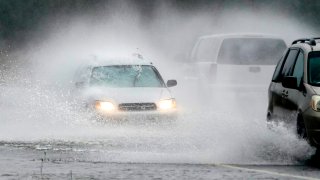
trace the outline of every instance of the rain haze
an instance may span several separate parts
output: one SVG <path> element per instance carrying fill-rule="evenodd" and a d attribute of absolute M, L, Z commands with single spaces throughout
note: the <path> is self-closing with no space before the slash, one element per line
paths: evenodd
<path fill-rule="evenodd" d="M 217 78 L 224 82 L 236 76 L 245 81 L 256 81 L 260 88 L 240 91 L 232 89 L 228 92 L 216 90 L 211 91 L 212 84 L 205 78 L 199 79 L 191 69 L 196 66 L 192 61 L 194 48 L 199 37 L 210 35 L 237 35 L 249 34 L 259 36 L 273 36 L 284 40 L 286 47 L 295 39 L 318 36 L 319 21 L 313 18 L 319 9 L 320 5 L 317 1 L 218 1 L 91 1 L 87 0 L 57 1 L 0 1 L 0 108 L 0 177 L 6 179 L 65 179 L 80 178 L 106 179 L 110 178 L 129 179 L 148 179 L 152 178 L 171 179 L 215 179 L 304 178 L 319 178 L 317 167 L 307 165 L 316 153 L 316 148 L 309 145 L 307 141 L 297 137 L 295 131 L 280 123 L 271 129 L 267 127 L 266 119 L 268 102 L 268 88 L 276 63 L 271 65 L 262 76 L 243 73 L 234 75 L 239 71 L 223 66 L 219 67 Z M 130 57 L 134 54 L 139 54 L 157 68 L 164 81 L 174 79 L 178 82 L 177 86 L 169 88 L 177 103 L 178 117 L 171 121 L 143 118 L 128 119 L 124 121 L 98 121 L 79 99 L 79 90 L 75 85 L 79 68 L 86 64 L 105 58 L 110 58 L 117 63 L 117 57 Z M 217 83 L 218 89 L 227 85 Z M 253 72 L 261 67 L 250 67 Z M 248 57 L 259 56 L 251 53 Z M 247 87 L 252 87 L 236 79 Z M 90 93 L 96 93 L 95 89 L 91 89 Z M 149 93 L 141 92 L 143 96 Z"/>

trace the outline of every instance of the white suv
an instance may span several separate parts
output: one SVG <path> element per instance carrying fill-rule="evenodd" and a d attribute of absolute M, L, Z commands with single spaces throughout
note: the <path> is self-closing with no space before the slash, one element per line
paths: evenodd
<path fill-rule="evenodd" d="M 103 58 L 95 61 L 95 62 L 80 68 L 75 78 L 75 83 L 80 91 L 80 95 L 90 109 L 91 107 L 97 114 L 107 118 L 108 119 L 129 119 L 133 118 L 137 119 L 146 118 L 160 118 L 164 117 L 169 118 L 176 118 L 176 103 L 175 99 L 170 91 L 169 87 L 176 86 L 177 84 L 176 80 L 169 80 L 165 84 L 157 69 L 151 63 L 144 60 L 140 57 L 133 57 L 125 58 L 117 57 L 115 58 Z"/>

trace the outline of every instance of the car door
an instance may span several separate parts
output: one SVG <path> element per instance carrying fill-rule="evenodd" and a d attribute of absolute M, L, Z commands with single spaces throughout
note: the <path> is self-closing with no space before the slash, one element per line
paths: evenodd
<path fill-rule="evenodd" d="M 284 97 L 289 104 L 286 106 L 284 107 L 288 109 L 288 111 L 294 112 L 289 116 L 293 116 L 297 115 L 294 113 L 298 110 L 299 106 L 299 100 L 305 96 L 305 94 L 302 87 L 303 86 L 302 81 L 304 80 L 302 80 L 304 72 L 304 54 L 302 50 L 300 50 L 298 54 L 297 58 L 294 64 L 292 73 L 288 76 L 291 76 L 297 78 L 297 84 L 295 89 L 287 88 L 286 89 L 286 94 L 288 94 Z"/>
<path fill-rule="evenodd" d="M 281 72 L 281 83 L 279 83 L 279 89 L 281 93 L 281 100 L 280 104 L 282 116 L 283 120 L 287 122 L 291 121 L 296 114 L 292 112 L 296 112 L 297 108 L 296 100 L 295 102 L 296 96 L 296 90 L 284 87 L 282 84 L 284 77 L 288 76 L 292 76 L 295 69 L 294 68 L 297 61 L 298 56 L 299 57 L 299 61 L 298 61 L 300 64 L 301 54 L 298 48 L 291 48 L 286 61 Z M 298 68 L 295 73 L 297 77 L 298 75 Z M 302 61 L 303 59 L 303 53 L 302 55 Z"/>
<path fill-rule="evenodd" d="M 282 81 L 283 77 L 291 75 L 294 67 L 295 61 L 299 52 L 299 49 L 294 48 L 290 48 L 285 57 L 282 64 L 278 65 L 270 87 L 269 93 L 271 98 L 270 97 L 269 111 L 271 111 L 273 115 L 274 115 L 281 118 L 281 119 L 286 117 L 291 114 L 291 112 L 287 110 L 292 108 L 292 102 L 288 99 L 289 93 L 289 89 L 282 86 Z"/>
<path fill-rule="evenodd" d="M 280 80 L 280 74 L 284 63 L 287 58 L 287 54 L 288 55 L 290 50 L 287 50 L 281 58 L 278 63 L 274 71 L 274 73 L 272 77 L 272 80 L 269 86 L 268 93 L 268 117 L 269 119 L 273 117 L 270 116 L 278 115 L 280 113 L 279 111 L 279 107 L 281 103 L 281 91 L 279 85 L 281 81 Z"/>

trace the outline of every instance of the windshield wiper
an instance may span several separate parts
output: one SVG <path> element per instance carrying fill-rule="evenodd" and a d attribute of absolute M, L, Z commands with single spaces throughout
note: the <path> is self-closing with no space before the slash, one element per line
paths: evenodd
<path fill-rule="evenodd" d="M 139 71 L 137 75 L 135 77 L 133 84 L 134 87 L 136 87 L 136 83 L 138 79 L 139 79 L 141 75 L 141 71 Z"/>

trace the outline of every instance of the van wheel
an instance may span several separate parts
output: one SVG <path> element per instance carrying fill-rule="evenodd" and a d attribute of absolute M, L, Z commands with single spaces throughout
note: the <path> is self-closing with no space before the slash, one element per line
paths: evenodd
<path fill-rule="evenodd" d="M 297 121 L 297 133 L 299 137 L 299 138 L 306 139 L 307 139 L 307 133 L 305 125 L 303 118 L 301 114 L 298 114 Z"/>

